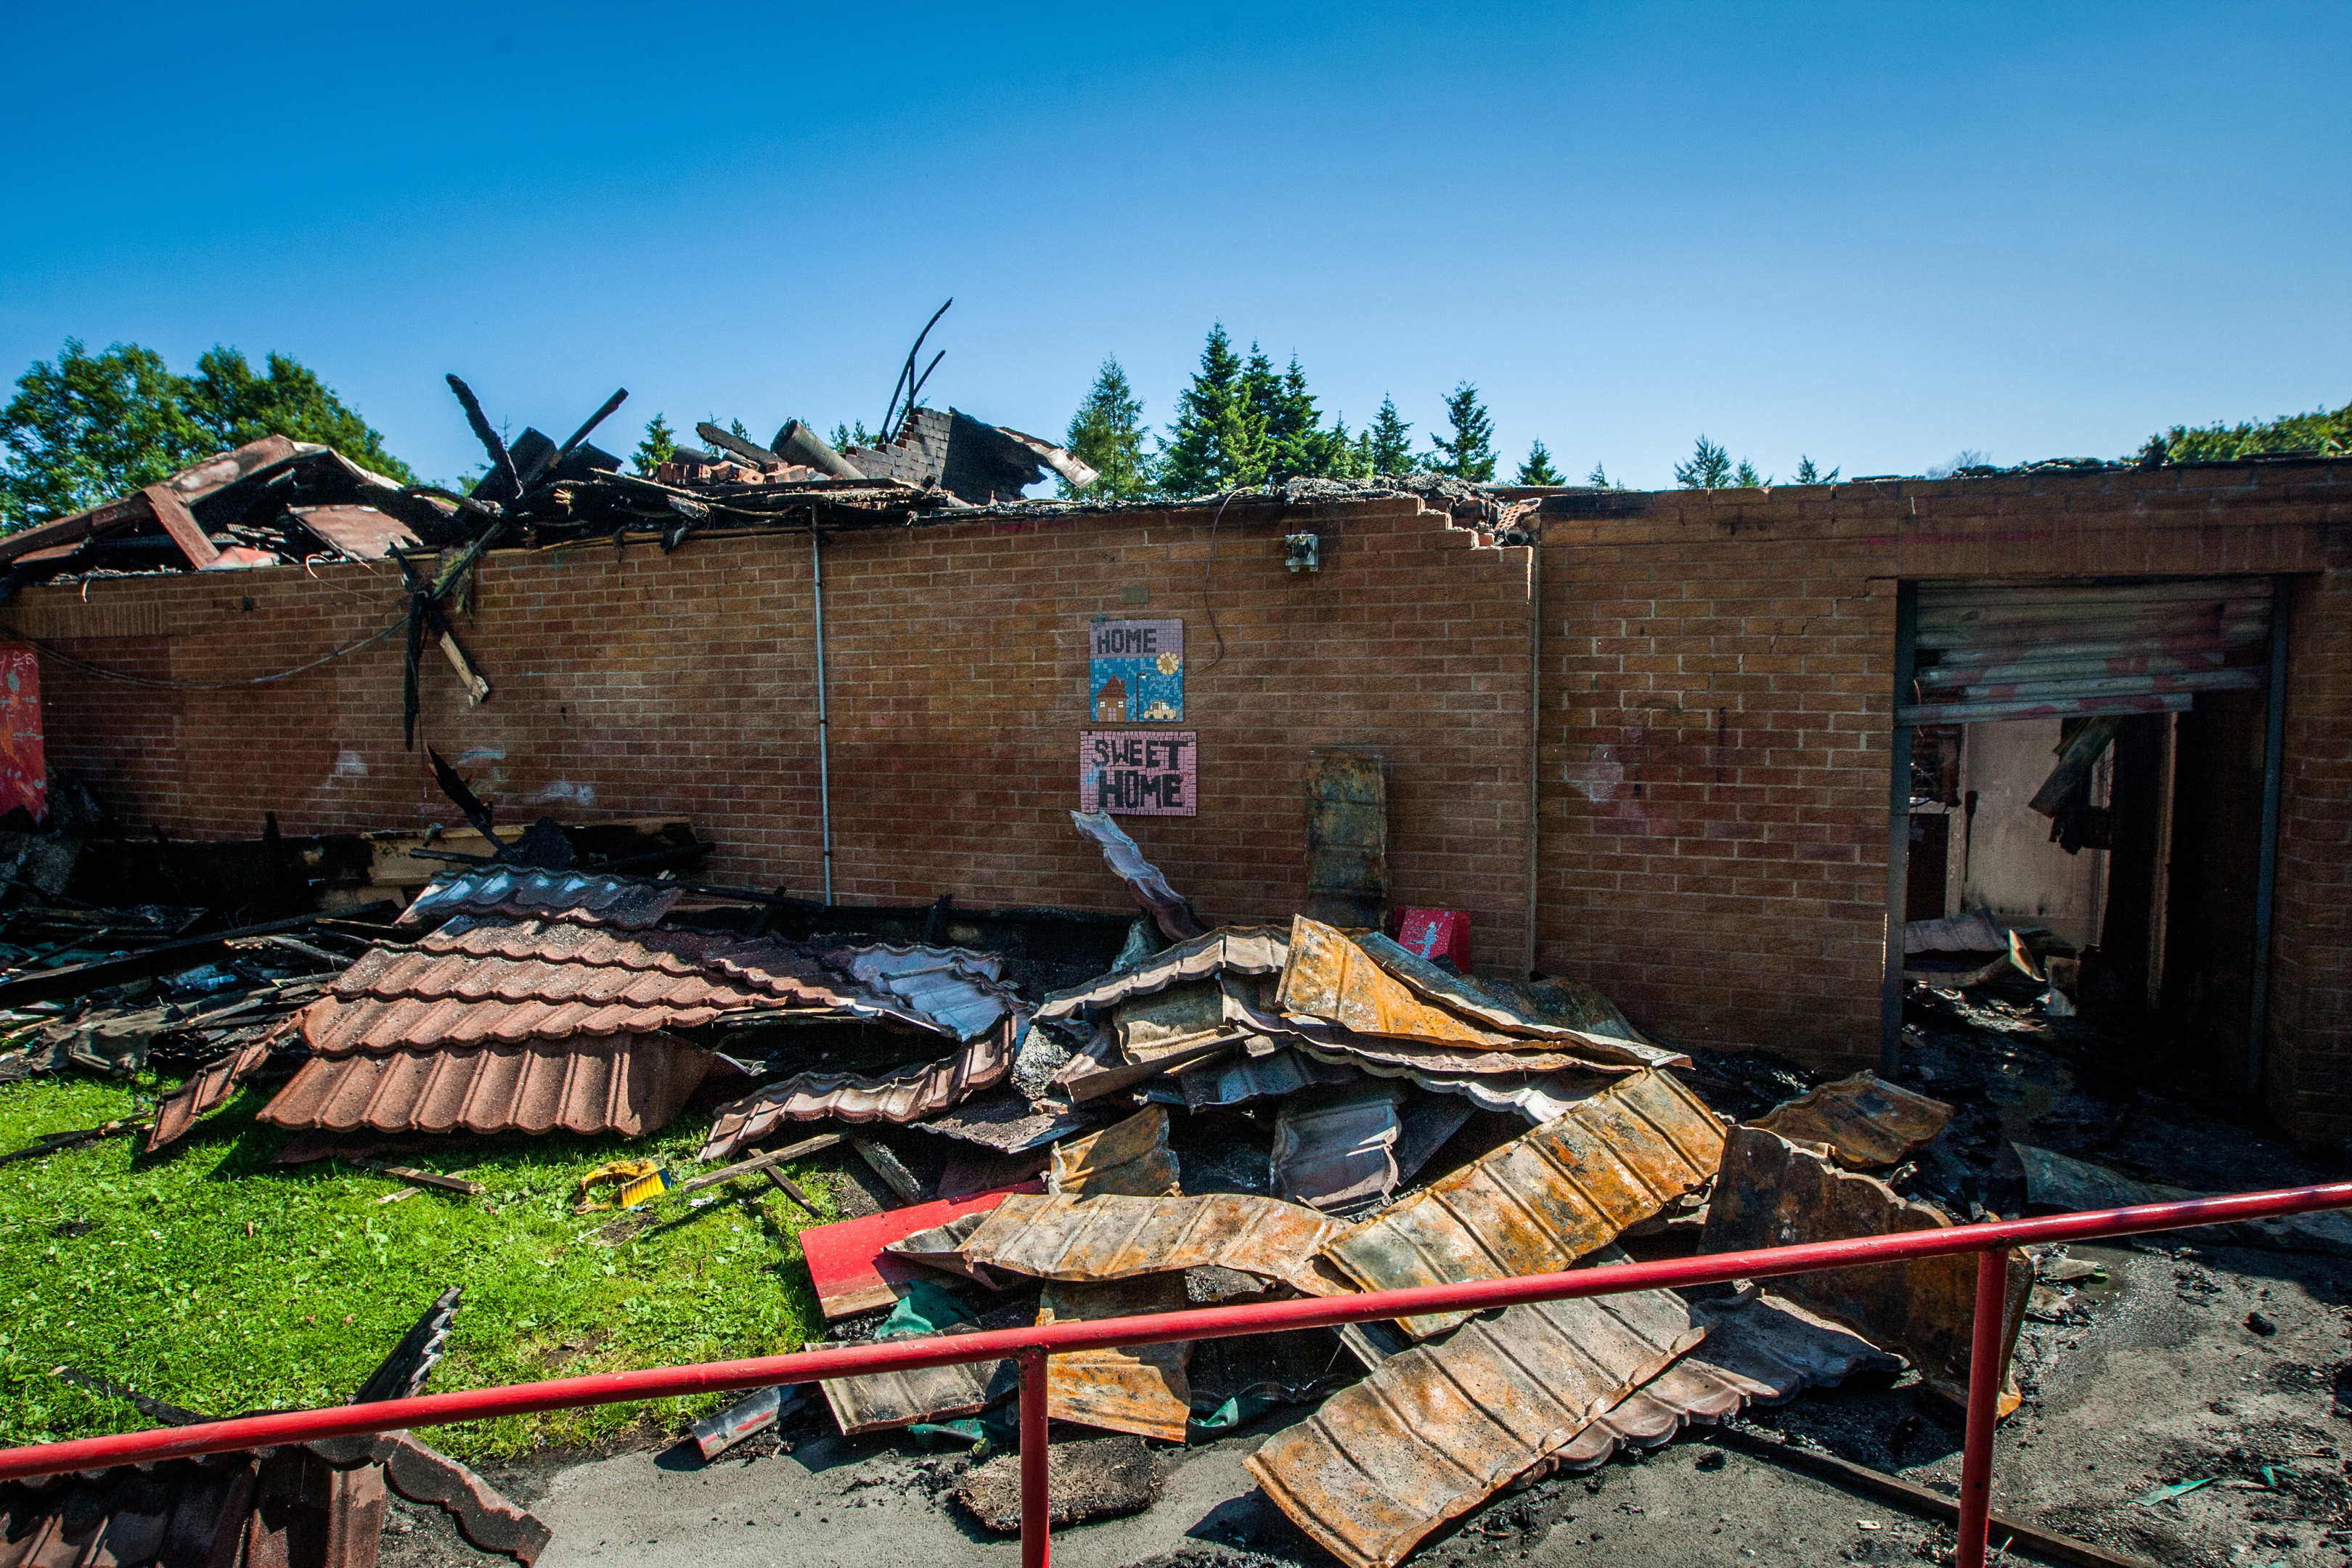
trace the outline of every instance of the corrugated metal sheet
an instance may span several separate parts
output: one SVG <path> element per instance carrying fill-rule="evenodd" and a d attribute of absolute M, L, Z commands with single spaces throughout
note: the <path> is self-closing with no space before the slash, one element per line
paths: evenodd
<path fill-rule="evenodd" d="M 1312 1209 L 1266 1197 L 1235 1194 L 1153 1198 L 1108 1194 L 1092 1197 L 1013 1195 L 1006 1199 L 966 1241 L 961 1252 L 970 1261 L 1032 1277 L 1083 1282 L 1119 1279 L 1151 1273 L 1215 1266 L 1286 1283 L 1310 1295 L 1346 1294 L 1348 1287 L 1316 1266 L 1315 1253 L 1341 1226 Z"/>
<path fill-rule="evenodd" d="M 1714 1176 L 1725 1144 L 1722 1124 L 1689 1090 L 1664 1073 L 1647 1071 L 1629 1077 L 1577 1103 L 1565 1114 L 1331 1239 L 1321 1255 L 1345 1276 L 1370 1290 L 1529 1275 L 1562 1269 Z M 1423 1338 L 1463 1321 L 1467 1314 L 1447 1313 L 1402 1320 L 1409 1333 Z"/>
<path fill-rule="evenodd" d="M 656 972 L 676 975 L 713 974 L 740 988 L 778 998 L 788 1005 L 823 1006 L 876 1016 L 879 1011 L 865 990 L 824 967 L 815 955 L 797 945 L 772 939 L 746 940 L 725 934 L 691 931 L 646 930 L 625 935 L 565 919 L 506 921 L 458 915 L 415 942 L 417 951 Z"/>
<path fill-rule="evenodd" d="M 1108 1009 L 1132 997 L 1149 994 L 1179 984 L 1224 972 L 1239 974 L 1275 974 L 1283 969 L 1287 950 L 1282 931 L 1273 928 L 1227 927 L 1172 946 L 1149 957 L 1135 970 L 1105 975 L 1075 988 L 1052 994 L 1035 1015 L 1041 1022 L 1070 1017 L 1090 1009 Z"/>
<path fill-rule="evenodd" d="M 1435 1527 L 1464 1513 L 1568 1441 L 1591 1420 L 1656 1375 L 1705 1336 L 1685 1302 L 1669 1291 L 1648 1291 L 1611 1298 L 1518 1305 L 1471 1321 L 1441 1343 L 1419 1345 L 1382 1363 L 1364 1381 L 1328 1398 L 1312 1415 L 1270 1438 L 1244 1465 L 1272 1500 L 1301 1529 L 1351 1568 L 1391 1568 Z"/>
<path fill-rule="evenodd" d="M 1048 1194 L 1078 1195 L 1119 1194 L 1155 1197 L 1179 1193 L 1179 1163 L 1169 1144 L 1170 1121 L 1164 1106 L 1153 1105 L 1113 1126 L 1054 1148 L 1045 1184 Z"/>
<path fill-rule="evenodd" d="M 898 1372 L 881 1373 L 823 1381 L 821 1386 L 842 1433 L 848 1436 L 973 1414 L 1018 1392 L 1018 1363 L 1008 1359 Z"/>
<path fill-rule="evenodd" d="M 1184 1442 L 1192 1396 L 1186 1372 L 1192 1346 L 1189 1341 L 1126 1347 L 1113 1347 L 1053 1355 L 1048 1358 L 1047 1411 L 1050 1417 L 1175 1443 Z M 1036 1322 L 1090 1321 L 1178 1310 L 1189 1306 L 1182 1273 L 1154 1274 L 1104 1283 L 1050 1282 L 1043 1290 Z"/>
<path fill-rule="evenodd" d="M 1548 1074 L 1489 1075 L 1414 1073 L 1412 1081 L 1427 1090 L 1463 1098 L 1481 1110 L 1517 1113 L 1531 1125 L 1539 1126 L 1567 1113 L 1577 1103 L 1607 1087 L 1612 1079 L 1589 1072 L 1559 1072 Z"/>
<path fill-rule="evenodd" d="M 635 1137 L 657 1131 L 676 1116 L 715 1060 L 710 1054 L 658 1034 L 602 1037 L 590 1040 L 377 1051 L 339 1056 L 314 1055 L 259 1114 L 259 1120 L 279 1127 L 351 1131 L 622 1132 Z"/>
<path fill-rule="evenodd" d="M 1860 1171 L 1893 1165 L 1935 1139 L 1954 1116 L 1953 1107 L 1864 1072 L 1823 1086 L 1780 1106 L 1748 1125 L 1794 1142 L 1826 1144 L 1838 1163 Z"/>
<path fill-rule="evenodd" d="M 1109 868 L 1127 883 L 1140 906 L 1149 913 L 1163 936 L 1172 941 L 1188 941 L 1204 934 L 1186 901 L 1172 889 L 1160 871 L 1144 857 L 1139 847 L 1108 813 L 1072 810 L 1070 814 L 1079 832 L 1098 845 Z"/>
<path fill-rule="evenodd" d="M 500 866 L 464 872 L 428 888 L 404 910 L 396 924 L 417 925 L 458 914 L 528 916 L 562 915 L 572 920 L 630 930 L 652 927 L 684 896 L 680 886 L 605 874 L 542 870 Z"/>
<path fill-rule="evenodd" d="M 1952 1222 L 1927 1205 L 1906 1202 L 1876 1179 L 1845 1172 L 1771 1133 L 1746 1127 L 1735 1129 L 1724 1146 L 1720 1174 L 1709 1201 L 1701 1251 L 1719 1252 L 1943 1228 Z M 1964 1407 L 1968 1384 L 1977 1264 L 1973 1254 L 1957 1254 L 1787 1277 L 1775 1282 L 1778 1293 L 1911 1360 L 1928 1386 Z M 2016 1408 L 2021 1397 L 2010 1385 L 2009 1363 L 2032 1282 L 2033 1269 L 2021 1251 L 2010 1252 L 2010 1302 L 2003 1340 L 2001 1414 Z"/>
<path fill-rule="evenodd" d="M 2203 691 L 2263 689 L 2267 683 L 2266 650 L 2273 605 L 2268 578 L 2219 578 L 2090 587 L 2022 584 L 1924 584 L 1918 592 L 1916 701 L 1898 710 L 1898 721 L 1914 724 L 1958 723 L 2011 718 L 2178 710 Z"/>
<path fill-rule="evenodd" d="M 1445 1008 L 1423 1003 L 1338 931 L 1302 916 L 1295 917 L 1276 1001 L 1285 1016 L 1334 1026 L 1360 1034 L 1456 1047 L 1514 1049 L 1525 1043 L 1512 1036 L 1476 1026 Z"/>
<path fill-rule="evenodd" d="M 823 955 L 825 964 L 856 978 L 884 999 L 896 999 L 940 1028 L 967 1042 L 985 1033 L 1014 1011 L 1014 998 L 998 984 L 1003 960 L 999 955 L 957 948 L 877 945 L 833 951 Z"/>
<path fill-rule="evenodd" d="M 795 1075 L 721 1108 L 698 1158 L 706 1161 L 728 1156 L 740 1148 L 765 1138 L 784 1122 L 830 1118 L 852 1123 L 879 1121 L 905 1123 L 956 1105 L 971 1095 L 1003 1081 L 1010 1074 L 1015 1053 L 1013 1019 L 1008 1016 L 950 1057 L 873 1077 L 818 1072 Z"/>
<path fill-rule="evenodd" d="M 829 1320 L 892 1305 L 898 1299 L 896 1286 L 923 1273 L 923 1265 L 908 1258 L 889 1255 L 893 1245 L 1007 1201 L 1009 1191 L 1000 1190 L 935 1201 L 803 1229 L 798 1237 L 822 1310 Z M 1036 1184 L 1028 1184 L 1022 1191 L 1036 1192 Z"/>
<path fill-rule="evenodd" d="M 1618 1062 L 1601 1062 L 1559 1049 L 1546 1042 L 1517 1040 L 1516 1045 L 1538 1048 L 1508 1050 L 1432 1046 L 1412 1041 L 1375 1038 L 1325 1026 L 1293 1024 L 1269 1037 L 1327 1063 L 1352 1065 L 1376 1076 L 1404 1077 L 1440 1079 L 1468 1077 L 1516 1079 L 1537 1074 L 1569 1071 L 1621 1078 L 1645 1070 Z"/>
<path fill-rule="evenodd" d="M 274 1050 L 288 1043 L 299 1026 L 299 1015 L 290 1015 L 260 1037 L 199 1068 L 179 1088 L 158 1101 L 155 1122 L 150 1131 L 142 1152 L 151 1152 L 184 1136 L 198 1121 L 228 1101 Z"/>
<path fill-rule="evenodd" d="M 1401 1136 L 1399 1104 L 1407 1090 L 1393 1080 L 1379 1080 L 1331 1089 L 1305 1092 L 1286 1099 L 1279 1110 L 1270 1160 L 1273 1187 L 1277 1197 L 1323 1210 L 1351 1207 L 1392 1193 L 1401 1177 L 1395 1151 Z"/>
<path fill-rule="evenodd" d="M 1576 1437 L 1520 1477 L 1522 1482 L 1556 1471 L 1580 1472 L 1603 1464 L 1622 1449 L 1649 1449 L 1667 1442 L 1686 1424 L 1713 1425 L 1730 1418 L 1750 1405 L 1781 1405 L 1809 1387 L 1831 1387 L 1863 1371 L 1897 1373 L 1903 1363 L 1855 1335 L 1778 1298 L 1755 1292 L 1728 1303 L 1694 1303 L 1693 1315 L 1708 1330 L 1705 1342 L 1591 1423 Z"/>
<path fill-rule="evenodd" d="M 1510 991 L 1447 970 L 1375 931 L 1354 942 L 1379 966 L 1423 998 L 1499 1032 L 1568 1045 L 1579 1054 L 1635 1067 L 1654 1067 L 1688 1061 L 1686 1056 L 1647 1044 L 1599 993 L 1586 990 L 1611 1027 L 1601 1031 L 1541 1016 Z"/>
<path fill-rule="evenodd" d="M 1352 1067 L 1328 1065 L 1290 1048 L 1282 1048 L 1262 1055 L 1244 1055 L 1228 1063 L 1192 1068 L 1173 1075 L 1173 1083 L 1189 1110 L 1242 1104 L 1254 1100 L 1286 1096 L 1311 1087 L 1337 1085 L 1356 1081 L 1363 1075 Z"/>

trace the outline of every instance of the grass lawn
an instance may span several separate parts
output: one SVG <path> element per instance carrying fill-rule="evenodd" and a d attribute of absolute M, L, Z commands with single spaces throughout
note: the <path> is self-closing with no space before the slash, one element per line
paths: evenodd
<path fill-rule="evenodd" d="M 656 1139 L 509 1136 L 386 1156 L 394 1163 L 466 1173 L 489 1189 L 472 1200 L 427 1189 L 392 1204 L 378 1201 L 407 1184 L 332 1161 L 282 1167 L 270 1162 L 294 1134 L 253 1121 L 268 1093 L 249 1091 L 174 1146 L 144 1159 L 128 1137 L 0 1168 L 0 1443 L 10 1445 L 149 1426 L 131 1406 L 86 1393 L 49 1375 L 63 1363 L 211 1415 L 342 1403 L 444 1288 L 465 1288 L 447 1352 L 427 1392 L 796 1350 L 821 1321 L 795 1235 L 809 1219 L 759 1178 L 731 1184 L 702 1209 L 664 1199 L 656 1226 L 617 1248 L 592 1239 L 614 1214 L 572 1215 L 578 1176 L 607 1160 L 655 1156 L 688 1174 L 706 1126 L 689 1115 Z M 648 1418 L 671 1431 L 719 1403 L 706 1396 L 473 1422 L 425 1434 L 434 1445 L 468 1461 L 504 1458 L 542 1445 L 584 1445 Z M 125 1114 L 172 1080 L 107 1081 L 70 1073 L 0 1087 L 0 1152 Z M 825 1205 L 830 1186 L 803 1172 L 802 1185 Z"/>

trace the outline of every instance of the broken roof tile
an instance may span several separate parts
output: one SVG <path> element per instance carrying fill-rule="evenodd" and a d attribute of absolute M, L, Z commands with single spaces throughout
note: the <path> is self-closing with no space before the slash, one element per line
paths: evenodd
<path fill-rule="evenodd" d="M 1375 931 L 1355 940 L 1355 945 L 1379 967 L 1430 1003 L 1506 1034 L 1558 1042 L 1580 1054 L 1634 1066 L 1653 1067 L 1688 1062 L 1685 1056 L 1648 1044 L 1596 993 L 1591 994 L 1607 1010 L 1612 1027 L 1598 1031 L 1546 1018 L 1507 986 L 1488 984 L 1446 969 Z"/>
<path fill-rule="evenodd" d="M 770 1135 L 783 1122 L 829 1118 L 855 1123 L 879 1121 L 906 1123 L 956 1105 L 980 1090 L 994 1086 L 1010 1073 L 1015 1051 L 1013 1020 L 1008 1016 L 949 1057 L 873 1077 L 822 1072 L 803 1073 L 767 1086 L 720 1109 L 699 1158 L 715 1160 Z"/>
<path fill-rule="evenodd" d="M 1150 955 L 1134 970 L 1111 973 L 1048 997 L 1036 1014 L 1041 1022 L 1070 1017 L 1090 1009 L 1107 1009 L 1132 997 L 1153 994 L 1176 984 L 1223 973 L 1244 975 L 1277 973 L 1283 969 L 1287 948 L 1282 932 L 1275 927 L 1223 927 Z"/>
<path fill-rule="evenodd" d="M 635 1136 L 657 1131 L 677 1114 L 714 1062 L 712 1055 L 660 1034 L 624 1034 L 586 1040 L 398 1049 L 310 1058 L 259 1114 L 260 1121 L 279 1127 L 336 1131 L 622 1133 Z"/>
<path fill-rule="evenodd" d="M 1047 1192 L 1077 1195 L 1117 1194 L 1151 1197 L 1176 1194 L 1179 1191 L 1179 1163 L 1169 1145 L 1170 1119 L 1164 1106 L 1155 1104 L 1113 1126 L 1052 1147 Z"/>
<path fill-rule="evenodd" d="M 878 944 L 827 952 L 822 958 L 831 968 L 851 974 L 884 1001 L 894 999 L 915 1010 L 920 1020 L 970 1041 L 1016 1010 L 1014 998 L 998 983 L 1003 963 L 1000 955 L 966 949 Z"/>
<path fill-rule="evenodd" d="M 1360 1208 L 1365 1201 L 1387 1196 L 1401 1180 L 1396 1151 L 1401 1131 L 1399 1103 L 1409 1090 L 1393 1080 L 1368 1080 L 1359 1084 L 1297 1094 L 1286 1099 L 1279 1110 L 1271 1157 L 1272 1180 L 1276 1196 L 1322 1210 Z"/>
<path fill-rule="evenodd" d="M 1566 1113 L 1332 1238 L 1321 1256 L 1364 1289 L 1374 1290 L 1533 1275 L 1563 1269 L 1713 1176 L 1722 1155 L 1724 1130 L 1715 1115 L 1683 1085 L 1654 1070 L 1633 1074 L 1575 1105 Z M 1464 1321 L 1465 1313 L 1443 1313 L 1401 1320 L 1409 1332 L 1423 1338 Z"/>
<path fill-rule="evenodd" d="M 572 920 L 631 930 L 652 927 L 673 908 L 685 892 L 682 886 L 604 873 L 544 870 L 508 866 L 491 866 L 462 872 L 426 889 L 403 911 L 396 924 L 415 926 L 461 913 L 524 916 L 562 915 Z"/>
<path fill-rule="evenodd" d="M 1192 1342 L 1170 1342 L 1132 1346 L 1107 1347 L 1055 1354 L 1047 1359 L 1047 1414 L 1052 1418 L 1177 1443 L 1184 1442 L 1192 1395 L 1187 1375 Z M 1036 1321 L 1039 1324 L 1134 1316 L 1182 1309 L 1189 1305 L 1182 1272 L 1164 1272 L 1103 1283 L 1049 1282 L 1043 1290 Z"/>

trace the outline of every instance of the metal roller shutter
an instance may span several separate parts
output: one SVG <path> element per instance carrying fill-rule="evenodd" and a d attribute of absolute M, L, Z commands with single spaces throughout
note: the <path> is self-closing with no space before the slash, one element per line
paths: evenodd
<path fill-rule="evenodd" d="M 1898 708 L 1898 722 L 1914 725 L 1962 723 L 2025 718 L 2185 710 L 2198 692 L 2264 689 L 2273 584 L 2265 577 L 2206 579 L 2086 587 L 2019 584 L 1922 584 L 1917 592 L 1914 704 Z"/>

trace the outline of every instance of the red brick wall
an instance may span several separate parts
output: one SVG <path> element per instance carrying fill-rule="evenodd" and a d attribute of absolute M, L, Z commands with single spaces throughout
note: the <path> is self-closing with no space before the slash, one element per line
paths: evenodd
<path fill-rule="evenodd" d="M 2297 596 L 2269 1093 L 2273 1111 L 2305 1136 L 2351 1133 L 2352 975 L 2347 937 L 2352 804 L 2352 469 L 2301 465 L 1789 488 L 1555 500 L 1544 516 L 1539 967 L 1598 983 L 1648 1027 L 1692 1043 L 1752 1043 L 1824 1061 L 1867 1061 L 1876 1049 L 1895 579 L 2280 572 L 2305 574 Z M 824 547 L 836 892 L 846 900 L 1129 908 L 1124 892 L 1066 824 L 1086 708 L 1084 628 L 1092 615 L 1181 616 L 1187 625 L 1187 727 L 1202 733 L 1199 817 L 1125 819 L 1143 847 L 1212 919 L 1283 919 L 1305 899 L 1303 763 L 1315 745 L 1376 747 L 1390 764 L 1391 901 L 1469 908 L 1482 967 L 1517 964 L 1526 901 L 1527 551 L 1485 549 L 1412 501 L 1392 499 L 1282 516 L 1238 502 L 1220 524 L 1207 593 L 1226 646 L 1220 660 L 1202 594 L 1212 515 L 1203 509 L 836 534 Z M 436 653 L 425 658 L 422 731 L 511 815 L 687 816 L 725 847 L 712 877 L 808 894 L 821 886 L 806 539 L 698 539 L 669 558 L 647 545 L 492 557 L 463 634 L 497 692 L 470 710 Z M 119 813 L 184 835 L 253 836 L 267 808 L 292 833 L 415 825 L 452 816 L 401 740 L 398 637 L 288 682 L 218 692 L 155 692 L 102 682 L 44 660 L 51 765 L 83 773 Z M 26 592 L 0 618 L 85 660 L 201 682 L 292 666 L 383 626 L 401 606 L 388 573 L 350 565 L 92 583 Z M 1286 573 L 1277 536 L 1297 527 L 1323 534 L 1323 572 Z"/>

